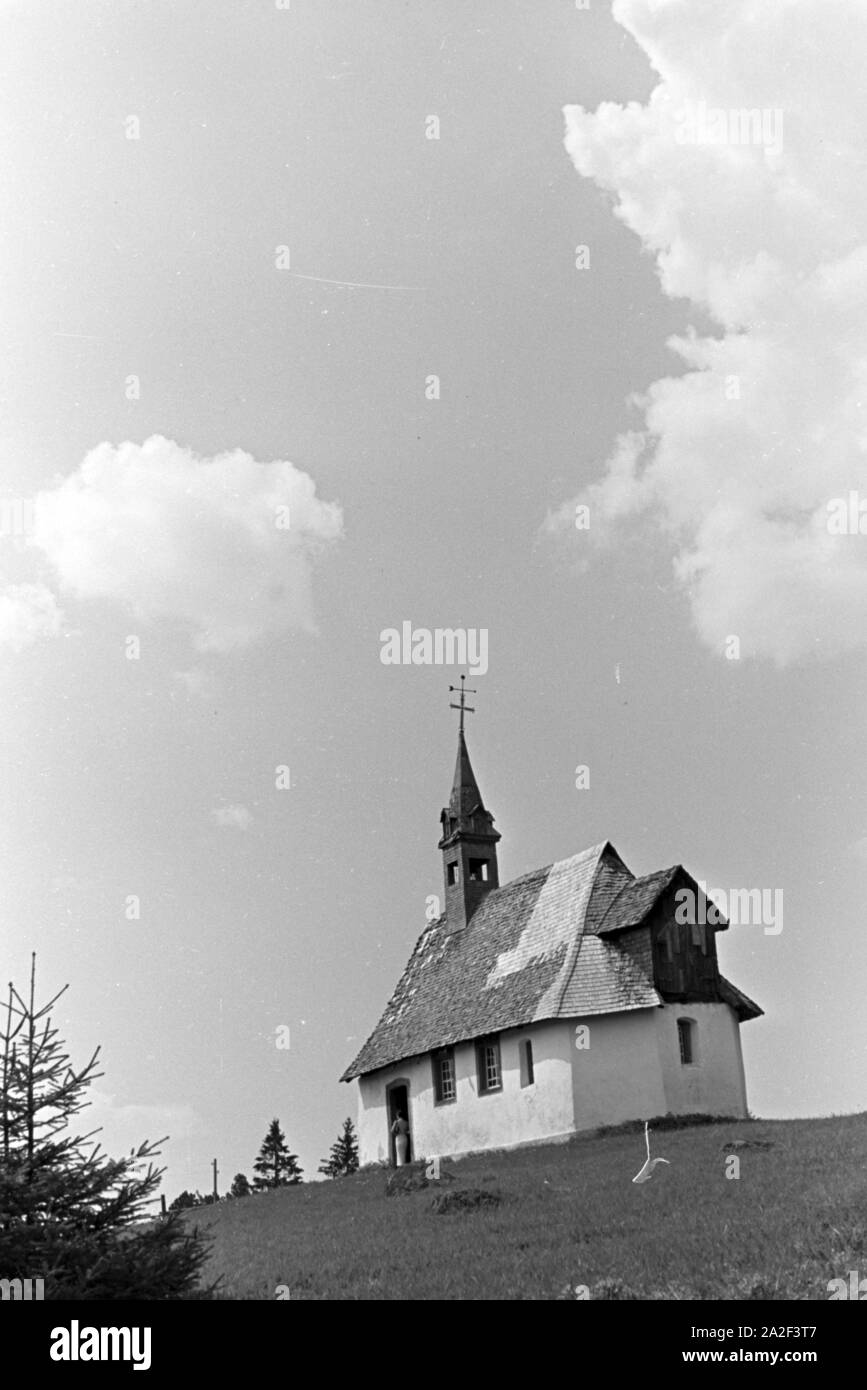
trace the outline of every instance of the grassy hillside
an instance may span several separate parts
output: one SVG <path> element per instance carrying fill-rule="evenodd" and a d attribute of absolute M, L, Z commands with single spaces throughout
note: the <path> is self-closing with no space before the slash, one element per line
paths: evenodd
<path fill-rule="evenodd" d="M 643 1133 L 620 1131 L 548 1146 L 442 1163 L 442 1178 L 425 1184 L 423 1167 L 402 1170 L 398 1177 L 426 1185 L 388 1196 L 389 1174 L 380 1168 L 328 1183 L 307 1185 L 198 1210 L 191 1219 L 215 1238 L 207 1276 L 223 1276 L 222 1297 L 234 1299 L 273 1299 L 278 1285 L 288 1286 L 291 1299 L 553 1299 L 574 1296 L 574 1285 L 588 1285 L 591 1298 L 685 1299 L 786 1298 L 828 1300 L 828 1281 L 860 1267 L 867 1275 L 867 1115 L 815 1120 L 729 1122 L 652 1132 L 652 1152 L 671 1160 L 641 1186 L 631 1182 L 644 1160 Z M 740 1178 L 725 1179 L 727 1153 L 740 1157 Z M 727 1147 L 732 1140 L 771 1147 Z"/>

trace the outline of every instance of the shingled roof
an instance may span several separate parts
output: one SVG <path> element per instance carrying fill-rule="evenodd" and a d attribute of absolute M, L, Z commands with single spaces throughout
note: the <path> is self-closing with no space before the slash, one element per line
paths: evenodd
<path fill-rule="evenodd" d="M 753 1001 L 724 977 L 720 976 L 719 980 L 720 998 L 734 1009 L 740 1022 L 763 1015 L 763 1010 Z"/>
<path fill-rule="evenodd" d="M 681 869 L 677 867 L 641 878 L 634 877 L 609 841 L 517 879 L 488 893 L 463 931 L 449 931 L 444 916 L 426 926 L 378 1026 L 340 1079 L 348 1080 L 415 1055 L 505 1029 L 556 1018 L 595 1015 L 650 1007 L 663 1003 L 654 986 L 650 933 L 639 925 Z M 730 985 L 730 1003 L 747 1017 L 762 1012 Z"/>

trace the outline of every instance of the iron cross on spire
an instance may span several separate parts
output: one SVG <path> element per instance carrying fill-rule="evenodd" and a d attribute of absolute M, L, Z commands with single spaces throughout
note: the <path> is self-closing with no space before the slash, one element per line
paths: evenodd
<path fill-rule="evenodd" d="M 461 687 L 450 686 L 448 691 L 459 693 L 460 703 L 458 704 L 451 702 L 449 707 L 460 710 L 459 727 L 459 733 L 463 737 L 464 729 L 464 716 L 465 710 L 468 712 L 475 712 L 473 707 L 466 706 L 465 701 L 465 697 L 466 693 L 474 694 L 478 692 L 470 688 L 465 688 L 464 684 L 466 677 L 462 674 L 460 678 L 461 682 Z"/>

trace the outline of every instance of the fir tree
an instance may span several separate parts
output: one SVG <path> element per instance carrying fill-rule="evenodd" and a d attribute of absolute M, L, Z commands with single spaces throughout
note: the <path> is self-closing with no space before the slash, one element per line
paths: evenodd
<path fill-rule="evenodd" d="M 229 1195 L 233 1198 L 239 1198 L 249 1196 L 251 1191 L 250 1184 L 245 1174 L 239 1173 L 234 1176 Z"/>
<path fill-rule="evenodd" d="M 188 1190 L 183 1190 L 169 1205 L 169 1212 L 180 1211 L 197 1207 L 202 1204 L 202 1197 L 198 1192 L 193 1193 Z"/>
<path fill-rule="evenodd" d="M 333 1178 L 348 1175 L 358 1170 L 359 1164 L 358 1144 L 351 1118 L 347 1118 L 344 1123 L 342 1132 L 331 1148 L 329 1159 L 321 1163 L 317 1171 Z"/>
<path fill-rule="evenodd" d="M 10 982 L 7 1006 L 0 1006 L 0 1036 L 2 1084 L 0 1091 L 0 1278 L 44 1278 L 46 1300 L 135 1299 L 173 1299 L 208 1296 L 195 1291 L 208 1250 L 198 1232 L 189 1233 L 177 1213 L 148 1220 L 164 1170 L 152 1164 L 164 1140 L 143 1143 L 126 1158 L 111 1160 L 92 1139 L 97 1130 L 78 1137 L 68 1129 L 88 1103 L 87 1089 L 98 1076 L 99 1048 L 81 1070 L 73 1068 L 49 1013 L 65 988 L 40 1009 L 35 1006 L 35 956 L 27 1002 Z"/>
<path fill-rule="evenodd" d="M 301 1182 L 303 1170 L 298 1166 L 297 1155 L 290 1154 L 278 1120 L 273 1119 L 254 1165 L 255 1174 L 254 1185 L 257 1191 Z"/>

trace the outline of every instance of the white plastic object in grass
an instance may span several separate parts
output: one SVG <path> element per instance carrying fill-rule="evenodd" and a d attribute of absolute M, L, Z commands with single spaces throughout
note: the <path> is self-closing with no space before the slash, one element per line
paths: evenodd
<path fill-rule="evenodd" d="M 649 1122 L 645 1122 L 645 1133 L 647 1156 L 646 1160 L 640 1171 L 632 1180 L 633 1183 L 641 1183 L 645 1182 L 651 1178 L 654 1169 L 659 1163 L 670 1165 L 669 1161 L 660 1157 L 651 1159 L 650 1155 L 649 1132 Z"/>

